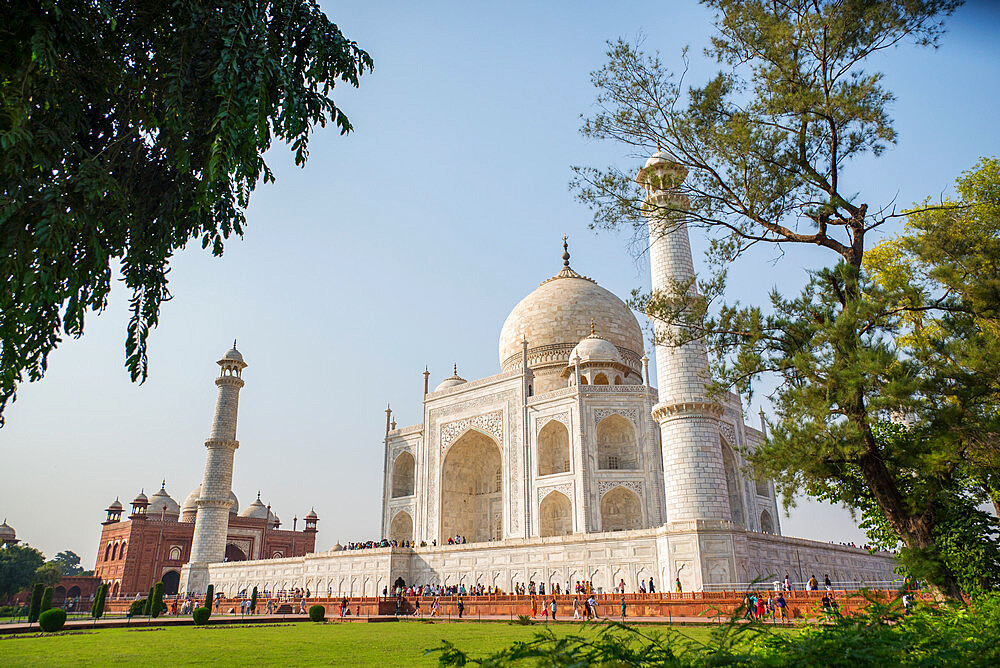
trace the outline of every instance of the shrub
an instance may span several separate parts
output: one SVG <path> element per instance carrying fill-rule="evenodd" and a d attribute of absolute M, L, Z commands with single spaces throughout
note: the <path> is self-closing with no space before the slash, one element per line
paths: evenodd
<path fill-rule="evenodd" d="M 165 608 L 163 601 L 163 584 L 161 580 L 155 584 L 153 588 L 152 600 L 150 610 L 152 617 L 158 617 Z"/>
<path fill-rule="evenodd" d="M 29 623 L 37 621 L 41 610 L 41 603 L 45 586 L 39 583 L 34 585 L 31 598 L 29 610 Z"/>
<path fill-rule="evenodd" d="M 519 614 L 515 623 L 521 625 L 530 625 L 534 624 L 533 620 L 529 615 Z"/>
<path fill-rule="evenodd" d="M 105 608 L 107 593 L 109 589 L 109 584 L 103 584 L 98 589 L 95 598 L 92 614 L 95 619 L 103 616 Z"/>
<path fill-rule="evenodd" d="M 210 615 L 213 609 L 214 597 L 214 585 L 209 584 L 207 588 L 206 596 L 204 606 L 209 612 Z"/>
<path fill-rule="evenodd" d="M 44 612 L 52 607 L 52 601 L 54 594 L 54 587 L 46 587 L 43 593 L 40 605 L 39 615 Z"/>
<path fill-rule="evenodd" d="M 147 599 L 144 598 L 133 601 L 130 605 L 128 615 L 131 616 L 138 616 L 143 614 L 147 604 Z"/>
<path fill-rule="evenodd" d="M 199 607 L 194 609 L 192 614 L 195 625 L 205 625 L 208 621 L 211 615 L 211 611 L 207 608 L 203 607 Z"/>
<path fill-rule="evenodd" d="M 153 600 L 154 594 L 154 587 L 151 587 L 147 596 L 145 605 L 141 614 L 147 616 L 151 614 Z"/>
<path fill-rule="evenodd" d="M 65 624 L 67 616 L 65 610 L 58 608 L 52 608 L 41 613 L 39 617 L 39 625 L 44 632 L 55 632 L 61 630 Z"/>
<path fill-rule="evenodd" d="M 325 606 L 318 604 L 311 606 L 308 611 L 309 617 L 311 621 L 316 622 L 320 622 L 324 620 L 325 616 Z"/>

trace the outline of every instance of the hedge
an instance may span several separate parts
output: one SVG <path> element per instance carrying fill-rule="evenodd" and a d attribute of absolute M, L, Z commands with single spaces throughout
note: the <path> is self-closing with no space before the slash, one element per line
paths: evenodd
<path fill-rule="evenodd" d="M 196 625 L 205 625 L 208 621 L 211 615 L 211 611 L 204 607 L 198 607 L 193 610 L 192 616 Z"/>
<path fill-rule="evenodd" d="M 65 625 L 67 614 L 62 608 L 52 608 L 41 613 L 39 619 L 39 625 L 44 632 L 55 632 L 61 630 Z"/>
<path fill-rule="evenodd" d="M 308 612 L 310 620 L 314 622 L 320 622 L 324 620 L 325 616 L 325 607 L 319 604 L 315 604 L 310 607 Z"/>
<path fill-rule="evenodd" d="M 214 585 L 209 584 L 207 588 L 206 596 L 204 606 L 209 612 L 210 615 L 213 607 L 214 599 Z"/>
<path fill-rule="evenodd" d="M 138 616 L 143 614 L 148 600 L 144 598 L 133 601 L 130 605 L 128 615 L 131 616 Z"/>
<path fill-rule="evenodd" d="M 102 584 L 97 591 L 92 612 L 92 616 L 96 619 L 102 617 L 104 613 L 106 603 L 106 599 L 109 588 L 109 584 Z"/>
<path fill-rule="evenodd" d="M 54 587 L 46 587 L 44 590 L 41 601 L 39 613 L 39 619 L 42 612 L 49 610 L 52 606 L 52 601 L 54 594 Z"/>
<path fill-rule="evenodd" d="M 29 608 L 29 623 L 37 621 L 41 610 L 41 603 L 45 586 L 39 583 L 34 585 Z"/>
<path fill-rule="evenodd" d="M 156 618 L 162 613 L 165 608 L 163 601 L 163 584 L 161 580 L 155 584 L 153 588 L 152 600 L 150 610 L 152 617 Z"/>

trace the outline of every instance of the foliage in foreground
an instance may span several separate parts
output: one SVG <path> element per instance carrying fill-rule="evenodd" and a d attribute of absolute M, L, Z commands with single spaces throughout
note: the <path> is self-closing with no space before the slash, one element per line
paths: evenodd
<path fill-rule="evenodd" d="M 195 625 L 205 625 L 208 621 L 211 615 L 211 611 L 205 607 L 198 607 L 193 610 L 192 615 Z"/>
<path fill-rule="evenodd" d="M 39 625 L 43 631 L 50 633 L 60 631 L 64 626 L 66 621 L 67 615 L 66 611 L 60 608 L 54 608 L 44 611 L 39 618 Z"/>
<path fill-rule="evenodd" d="M 759 666 L 916 666 L 947 665 L 1000 666 L 1000 593 L 976 600 L 970 607 L 950 606 L 939 608 L 919 605 L 911 615 L 904 615 L 899 600 L 885 604 L 873 599 L 864 613 L 847 617 L 836 617 L 831 624 L 808 625 L 798 633 L 788 633 L 760 623 L 742 624 L 737 618 L 713 629 L 708 641 L 699 642 L 670 627 L 665 631 L 638 628 L 618 623 L 608 623 L 594 636 L 574 634 L 556 637 L 548 628 L 535 634 L 532 640 L 520 642 L 482 658 L 471 656 L 448 641 L 435 649 L 441 666 L 476 665 L 490 667 L 521 665 L 558 666 L 633 666 L 639 668 L 657 666 L 694 667 L 728 665 Z"/>

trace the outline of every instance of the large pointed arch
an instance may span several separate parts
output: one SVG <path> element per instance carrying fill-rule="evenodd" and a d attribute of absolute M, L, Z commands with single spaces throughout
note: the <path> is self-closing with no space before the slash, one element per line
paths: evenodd
<path fill-rule="evenodd" d="M 444 544 L 449 537 L 460 536 L 469 542 L 482 542 L 494 538 L 498 522 L 502 526 L 503 507 L 502 502 L 502 478 L 502 453 L 499 445 L 493 438 L 478 430 L 470 429 L 461 435 L 448 450 L 441 470 L 441 519 L 439 540 Z"/>
<path fill-rule="evenodd" d="M 639 468 L 639 454 L 635 428 L 631 421 L 618 414 L 612 414 L 602 420 L 598 423 L 596 431 L 598 460 L 599 469 L 621 470 L 634 470 Z"/>
<path fill-rule="evenodd" d="M 410 496 L 414 494 L 415 467 L 415 460 L 411 453 L 404 451 L 397 456 L 392 465 L 392 475 L 391 494 L 392 498 Z"/>
<path fill-rule="evenodd" d="M 730 446 L 724 438 L 720 438 L 723 462 L 729 501 L 731 518 L 733 522 L 741 526 L 746 526 L 746 516 L 744 510 L 742 490 L 735 455 Z"/>
<path fill-rule="evenodd" d="M 413 521 L 411 515 L 405 510 L 396 514 L 393 518 L 390 524 L 389 539 L 399 541 L 413 541 Z"/>
<path fill-rule="evenodd" d="M 569 535 L 573 532 L 572 511 L 572 503 L 567 496 L 557 491 L 550 491 L 542 501 L 539 508 L 539 533 L 541 537 Z"/>
<path fill-rule="evenodd" d="M 639 496 L 633 491 L 621 486 L 617 486 L 608 491 L 601 499 L 601 518 L 603 531 L 616 531 L 637 529 L 642 528 L 642 505 Z"/>
<path fill-rule="evenodd" d="M 546 423 L 539 432 L 537 442 L 538 475 L 542 476 L 568 472 L 570 468 L 570 445 L 569 432 L 565 424 L 558 420 L 553 419 Z"/>

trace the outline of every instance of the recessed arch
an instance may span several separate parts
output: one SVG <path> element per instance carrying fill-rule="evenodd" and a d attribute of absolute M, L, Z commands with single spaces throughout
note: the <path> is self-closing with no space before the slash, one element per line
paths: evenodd
<path fill-rule="evenodd" d="M 589 384 L 586 376 L 581 376 L 581 383 L 582 385 L 586 385 Z"/>
<path fill-rule="evenodd" d="M 393 518 L 390 524 L 389 539 L 399 541 L 413 541 L 413 521 L 411 515 L 406 511 L 399 511 Z"/>
<path fill-rule="evenodd" d="M 73 585 L 67 592 L 67 598 L 76 598 L 81 596 L 81 589 L 78 585 Z"/>
<path fill-rule="evenodd" d="M 621 385 L 623 381 L 620 375 L 616 375 L 614 381 L 614 385 Z"/>
<path fill-rule="evenodd" d="M 122 542 L 119 553 L 119 559 L 124 559 L 126 555 L 126 550 L 128 544 L 127 541 L 123 542 Z"/>
<path fill-rule="evenodd" d="M 502 492 L 497 487 L 497 474 L 502 468 L 502 457 L 500 447 L 494 439 L 479 430 L 469 430 L 460 436 L 448 450 L 442 467 L 441 478 L 441 519 L 439 540 L 444 544 L 449 537 L 460 536 L 469 542 L 489 541 L 494 535 L 496 524 L 495 518 L 500 517 L 502 527 Z"/>
<path fill-rule="evenodd" d="M 601 499 L 601 515 L 603 531 L 616 531 L 636 529 L 642 528 L 642 514 L 641 501 L 638 495 L 632 490 L 619 486 L 608 491 Z"/>
<path fill-rule="evenodd" d="M 597 374 L 594 378 L 593 385 L 609 385 L 609 381 L 607 375 L 602 372 Z"/>
<path fill-rule="evenodd" d="M 115 543 L 113 546 L 111 556 L 111 560 L 116 560 L 118 555 L 119 543 Z"/>
<path fill-rule="evenodd" d="M 570 459 L 569 432 L 565 425 L 557 420 L 549 420 L 540 431 L 537 440 L 538 475 L 543 476 L 566 472 L 570 471 Z"/>
<path fill-rule="evenodd" d="M 765 533 L 774 533 L 774 527 L 772 519 L 770 515 L 767 510 L 763 510 L 761 514 L 760 521 L 761 527 L 761 531 Z"/>
<path fill-rule="evenodd" d="M 175 570 L 170 570 L 163 574 L 161 580 L 164 586 L 163 589 L 165 595 L 174 595 L 178 593 L 179 587 L 180 573 Z"/>
<path fill-rule="evenodd" d="M 234 544 L 230 543 L 226 545 L 225 554 L 225 561 L 229 562 L 246 561 L 247 557 L 246 553 L 241 548 Z"/>
<path fill-rule="evenodd" d="M 539 534 L 541 537 L 571 535 L 572 531 L 572 504 L 567 496 L 557 491 L 552 491 L 544 497 L 539 508 L 540 519 L 539 524 Z"/>
<path fill-rule="evenodd" d="M 110 559 L 111 552 L 113 545 L 110 541 L 106 547 L 105 553 L 104 556 L 104 561 L 109 561 Z"/>
<path fill-rule="evenodd" d="M 770 497 L 768 480 L 763 477 L 758 477 L 755 479 L 756 491 L 757 495 L 766 497 Z"/>
<path fill-rule="evenodd" d="M 720 438 L 721 449 L 729 501 L 731 520 L 741 526 L 745 526 L 745 518 L 744 507 L 735 456 L 731 448 L 725 439 Z"/>
<path fill-rule="evenodd" d="M 393 463 L 392 472 L 392 497 L 395 498 L 414 495 L 415 461 L 413 455 L 408 452 L 403 452 L 398 455 Z"/>
<path fill-rule="evenodd" d="M 605 418 L 598 423 L 596 432 L 597 440 L 598 468 L 612 470 L 620 469 L 627 470 L 639 469 L 638 445 L 636 439 L 635 429 L 631 421 L 618 414 L 614 414 Z"/>
<path fill-rule="evenodd" d="M 168 555 L 168 559 L 174 561 L 182 559 L 182 548 L 178 546 L 171 546 Z"/>

